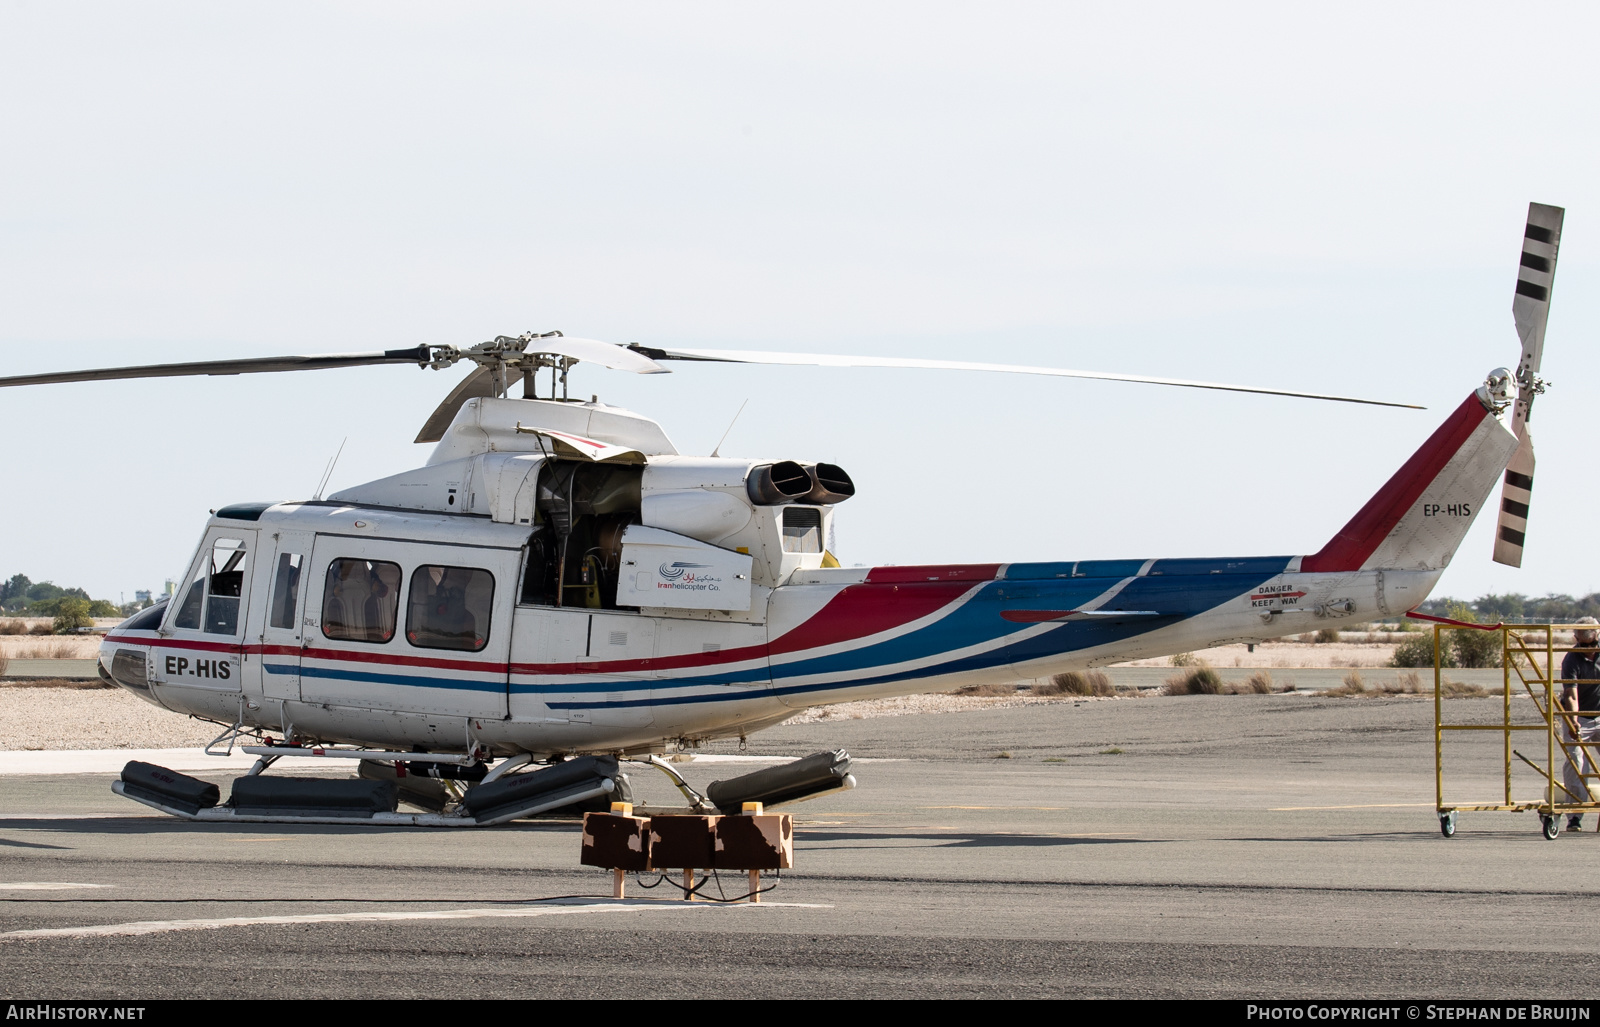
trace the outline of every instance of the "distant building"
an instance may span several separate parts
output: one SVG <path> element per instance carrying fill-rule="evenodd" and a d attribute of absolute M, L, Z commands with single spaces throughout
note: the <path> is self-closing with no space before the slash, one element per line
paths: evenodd
<path fill-rule="evenodd" d="M 152 601 L 152 590 L 136 590 L 135 595 L 135 601 L 143 605 L 149 605 Z"/>
<path fill-rule="evenodd" d="M 168 578 L 164 583 L 163 594 L 167 597 L 171 597 L 175 594 L 176 588 L 176 582 Z"/>

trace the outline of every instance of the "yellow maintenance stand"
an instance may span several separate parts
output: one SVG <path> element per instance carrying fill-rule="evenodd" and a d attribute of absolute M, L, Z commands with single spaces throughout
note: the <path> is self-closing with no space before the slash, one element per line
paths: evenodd
<path fill-rule="evenodd" d="M 1596 650 L 1556 644 L 1557 633 L 1594 629 L 1594 625 L 1551 624 L 1535 625 L 1480 625 L 1411 614 L 1415 618 L 1433 621 L 1434 665 L 1436 803 L 1442 835 L 1454 836 L 1457 813 L 1467 811 L 1537 811 L 1545 838 L 1554 840 L 1560 833 L 1563 816 L 1600 810 L 1600 803 L 1570 792 L 1561 779 L 1567 766 L 1580 773 L 1584 785 L 1591 795 L 1600 794 L 1595 768 L 1600 762 L 1600 744 L 1577 741 L 1577 718 L 1600 716 L 1600 710 L 1567 711 L 1559 705 L 1564 685 L 1571 684 L 1560 677 L 1562 658 L 1570 651 L 1589 653 Z M 1472 630 L 1496 632 L 1501 636 L 1504 683 L 1503 714 L 1499 724 L 1452 724 L 1444 721 L 1443 631 Z M 1476 732 L 1502 732 L 1504 795 L 1502 803 L 1446 804 L 1443 749 L 1446 732 Z M 1517 760 L 1539 774 L 1540 797 L 1520 799 L 1513 797 L 1512 767 Z M 1520 709 L 1514 718 L 1512 698 L 1531 700 L 1531 709 Z M 1515 739 L 1529 750 L 1531 757 L 1512 744 Z"/>

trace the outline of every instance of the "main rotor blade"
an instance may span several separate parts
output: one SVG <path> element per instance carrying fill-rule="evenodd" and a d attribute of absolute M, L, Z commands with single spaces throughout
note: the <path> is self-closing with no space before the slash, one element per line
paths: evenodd
<path fill-rule="evenodd" d="M 456 415 L 469 398 L 493 396 L 496 392 L 492 367 L 480 366 L 473 369 L 444 399 L 426 421 L 414 443 L 439 442 Z"/>
<path fill-rule="evenodd" d="M 1413 409 L 1426 409 L 1419 405 L 1315 393 L 1220 383 L 1112 373 L 1016 365 L 906 358 L 893 358 L 828 354 L 772 353 L 749 351 L 690 349 L 663 350 L 636 345 L 634 349 L 655 360 L 679 360 L 801 366 L 911 368 L 1000 372 L 1130 382 L 1282 396 Z"/>
<path fill-rule="evenodd" d="M 609 368 L 644 374 L 670 373 L 670 369 L 660 366 L 641 350 L 598 340 L 566 336 L 541 336 L 528 343 L 526 351 L 532 353 L 547 353 L 575 358 L 580 361 L 594 363 Z"/>
<path fill-rule="evenodd" d="M 433 359 L 428 346 L 419 346 L 414 349 L 396 350 L 369 353 L 329 354 L 314 356 L 287 356 L 133 366 L 6 377 L 0 377 L 0 387 L 53 384 L 125 379 L 297 371 L 388 364 L 427 364 Z"/>

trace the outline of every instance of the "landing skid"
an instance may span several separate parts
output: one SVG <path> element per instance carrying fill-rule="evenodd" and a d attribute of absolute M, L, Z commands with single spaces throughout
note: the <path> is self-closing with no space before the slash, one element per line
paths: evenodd
<path fill-rule="evenodd" d="M 279 753 L 271 753 L 249 773 L 233 782 L 231 797 L 223 804 L 218 785 L 137 760 L 128 763 L 111 789 L 117 794 L 186 821 L 406 827 L 489 827 L 548 812 L 571 809 L 576 813 L 597 800 L 632 801 L 627 777 L 615 756 L 583 756 L 524 773 L 504 773 L 527 762 L 514 756 L 437 812 L 403 813 L 396 810 L 402 799 L 416 805 L 430 797 L 408 793 L 404 779 L 385 772 L 363 773 L 358 779 L 268 778 L 261 773 Z M 698 815 L 738 813 L 749 802 L 775 807 L 855 787 L 848 753 L 835 749 L 710 785 L 702 797 L 666 762 L 653 758 L 645 761 L 671 776 Z M 375 771 L 389 765 L 365 760 Z"/>
<path fill-rule="evenodd" d="M 136 794 L 120 780 L 112 783 L 112 790 L 117 794 L 163 812 L 192 822 L 213 823 L 237 822 L 248 823 L 319 824 L 345 826 L 360 825 L 367 826 L 461 828 L 496 826 L 518 818 L 531 816 L 609 794 L 610 789 L 593 788 L 557 793 L 534 805 L 484 819 L 465 814 L 379 812 L 342 814 L 327 813 L 273 814 L 242 812 L 227 806 L 214 806 L 191 812 L 163 803 L 150 793 Z"/>

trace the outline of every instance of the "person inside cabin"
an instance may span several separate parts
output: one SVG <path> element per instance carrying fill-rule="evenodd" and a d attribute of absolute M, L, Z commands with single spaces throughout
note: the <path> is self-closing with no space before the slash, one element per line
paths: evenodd
<path fill-rule="evenodd" d="M 367 574 L 367 592 L 363 605 L 363 617 L 366 628 L 366 640 L 378 642 L 387 641 L 393 634 L 394 604 L 384 601 L 389 593 L 389 588 L 375 569 L 368 565 Z"/>
<path fill-rule="evenodd" d="M 1593 617 L 1585 617 L 1575 623 L 1594 626 L 1574 632 L 1574 648 L 1565 655 L 1561 668 L 1562 693 L 1561 708 L 1568 711 L 1587 711 L 1587 716 L 1563 717 L 1565 738 L 1569 742 L 1600 744 L 1600 719 L 1596 715 L 1600 708 L 1600 622 Z M 1587 744 L 1568 749 L 1572 759 L 1563 767 L 1563 782 L 1570 796 L 1566 801 L 1591 802 L 1590 791 L 1583 775 L 1593 773 L 1596 763 Z M 1569 814 L 1567 826 L 1568 831 L 1581 831 L 1583 814 Z"/>
<path fill-rule="evenodd" d="M 331 572 L 334 576 L 325 605 L 324 630 L 329 637 L 348 640 L 383 642 L 392 635 L 391 604 L 382 602 L 390 590 L 368 561 L 344 558 L 335 562 Z"/>
<path fill-rule="evenodd" d="M 413 616 L 408 636 L 413 643 L 427 647 L 475 651 L 479 646 L 476 618 L 468 607 L 466 592 L 472 572 L 442 567 L 428 567 L 413 585 Z M 426 591 L 420 598 L 417 591 L 418 583 Z"/>

